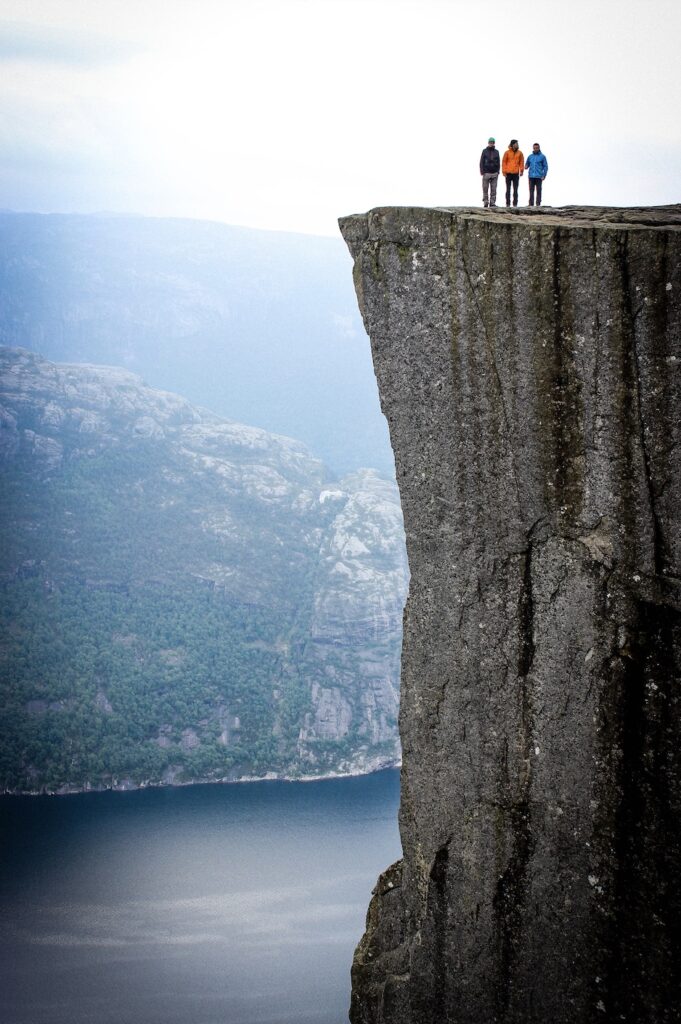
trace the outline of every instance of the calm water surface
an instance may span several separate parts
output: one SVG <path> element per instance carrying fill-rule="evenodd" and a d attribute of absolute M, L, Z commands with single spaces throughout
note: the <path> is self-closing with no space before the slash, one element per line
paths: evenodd
<path fill-rule="evenodd" d="M 399 787 L 398 772 L 390 771 L 362 778 L 310 783 L 263 783 L 79 795 L 59 798 L 0 797 L 0 971 L 0 1020 L 5 1024 L 342 1024 L 347 1018 L 352 951 L 361 934 L 370 893 L 379 872 L 401 855 L 396 822 Z"/>

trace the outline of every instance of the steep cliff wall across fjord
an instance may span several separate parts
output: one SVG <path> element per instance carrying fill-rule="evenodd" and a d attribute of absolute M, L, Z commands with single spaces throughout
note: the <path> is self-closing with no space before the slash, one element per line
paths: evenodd
<path fill-rule="evenodd" d="M 382 404 L 389 423 L 406 526 L 411 585 L 405 616 L 400 724 L 403 749 L 401 824 L 404 857 L 379 879 L 353 965 L 353 1024 L 611 1024 L 671 1024 L 681 1017 L 681 206 L 649 209 L 571 208 L 486 212 L 469 209 L 380 209 L 339 222 L 355 261 L 355 286 L 372 347 Z"/>

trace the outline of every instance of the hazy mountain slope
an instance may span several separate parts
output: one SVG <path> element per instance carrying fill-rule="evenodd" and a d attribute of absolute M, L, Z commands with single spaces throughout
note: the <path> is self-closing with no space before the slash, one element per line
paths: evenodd
<path fill-rule="evenodd" d="M 349 259 L 341 240 L 231 227 L 215 223 L 174 219 L 0 213 L 0 343 L 31 348 L 49 359 L 122 365 L 142 375 L 150 385 L 180 392 L 196 404 L 279 433 L 301 438 L 339 474 L 370 465 L 392 476 L 393 462 L 386 426 L 380 410 L 368 344 L 354 300 Z"/>
<path fill-rule="evenodd" d="M 367 470 L 331 484 L 322 463 L 295 441 L 221 418 L 174 395 L 146 387 L 138 377 L 118 368 L 53 364 L 25 350 L 0 349 L 0 467 L 3 473 L 0 518 L 0 570 L 2 606 L 0 782 L 11 788 L 59 787 L 258 774 L 299 774 L 364 768 L 395 757 L 398 662 L 407 567 L 396 487 Z"/>

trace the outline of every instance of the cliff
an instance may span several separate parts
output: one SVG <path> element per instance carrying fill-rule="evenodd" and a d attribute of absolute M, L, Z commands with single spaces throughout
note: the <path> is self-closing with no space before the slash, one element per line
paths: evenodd
<path fill-rule="evenodd" d="M 0 622 L 0 788 L 36 790 L 250 777 L 348 774 L 395 763 L 400 754 L 396 728 L 402 607 L 408 581 L 401 512 L 395 484 L 366 469 L 332 482 L 324 465 L 299 442 L 217 416 L 177 395 L 149 388 L 135 375 L 121 368 L 51 363 L 25 350 L 0 348 Z"/>
<path fill-rule="evenodd" d="M 355 261 L 355 285 L 372 348 L 382 405 L 389 424 L 404 515 L 411 582 L 404 622 L 400 723 L 403 757 L 400 821 L 404 857 L 379 879 L 353 965 L 353 1024 L 569 1024 L 625 1022 L 656 1024 L 681 1020 L 681 706 L 680 702 L 681 602 L 681 206 L 650 209 L 573 208 L 486 212 L 467 209 L 380 209 L 339 222 Z"/>

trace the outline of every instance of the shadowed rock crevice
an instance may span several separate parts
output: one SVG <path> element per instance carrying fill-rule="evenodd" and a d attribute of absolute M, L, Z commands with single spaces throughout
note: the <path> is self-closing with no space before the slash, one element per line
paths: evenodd
<path fill-rule="evenodd" d="M 678 884 L 678 870 L 681 859 L 678 818 L 681 811 L 677 781 L 681 772 L 681 751 L 670 742 L 678 734 L 681 615 L 677 609 L 641 602 L 634 604 L 631 629 L 618 628 L 618 653 L 611 661 L 609 713 L 603 708 L 603 757 L 615 757 L 616 800 L 613 804 L 613 837 L 612 884 L 614 909 L 602 947 L 610 952 L 602 971 L 601 992 L 611 1003 L 614 1014 L 629 1020 L 676 1021 L 681 1000 L 678 955 L 681 942 L 681 897 Z"/>
<path fill-rule="evenodd" d="M 411 581 L 404 621 L 400 722 L 403 756 L 400 826 L 405 858 L 379 880 L 353 968 L 352 1024 L 670 1024 L 681 1021 L 681 668 L 681 207 L 621 210 L 578 208 L 498 211 L 382 209 L 340 221 L 355 262 L 354 276 L 392 442 L 405 522 Z"/>
<path fill-rule="evenodd" d="M 427 916 L 432 932 L 432 987 L 426 1012 L 429 1013 L 433 1010 L 444 1017 L 446 1013 L 447 955 L 448 935 L 448 903 L 447 878 L 449 855 L 448 845 L 444 845 L 437 853 L 430 873 L 427 902 Z"/>
<path fill-rule="evenodd" d="M 497 993 L 497 1009 L 499 1021 L 507 1020 L 512 1001 L 514 981 L 517 971 L 516 961 L 520 948 L 518 937 L 522 931 L 526 908 L 525 904 L 528 893 L 528 871 L 533 851 L 534 843 L 531 821 L 531 805 L 527 799 L 503 813 L 505 820 L 500 821 L 500 828 L 512 836 L 513 844 L 506 867 L 499 876 L 493 903 L 494 910 L 497 918 L 499 979 Z"/>

